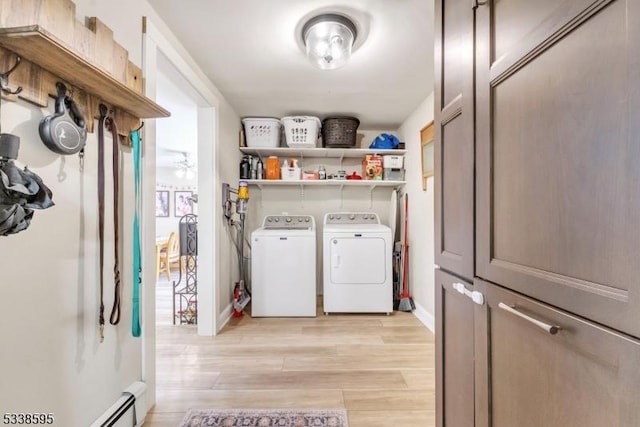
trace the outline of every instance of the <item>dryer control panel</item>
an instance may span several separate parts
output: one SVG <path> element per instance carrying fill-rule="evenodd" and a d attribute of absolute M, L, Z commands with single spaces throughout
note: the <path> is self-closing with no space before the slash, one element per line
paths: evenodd
<path fill-rule="evenodd" d="M 324 220 L 324 224 L 380 224 L 379 218 L 377 214 L 369 212 L 365 213 L 349 212 L 340 212 L 338 213 L 329 213 L 325 214 Z"/>
<path fill-rule="evenodd" d="M 290 230 L 311 230 L 315 229 L 315 222 L 313 216 L 307 215 L 269 215 L 264 218 L 263 224 L 263 228 L 267 229 Z"/>

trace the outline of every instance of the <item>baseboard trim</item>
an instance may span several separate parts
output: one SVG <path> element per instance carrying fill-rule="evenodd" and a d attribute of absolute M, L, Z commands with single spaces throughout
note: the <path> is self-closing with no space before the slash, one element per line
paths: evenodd
<path fill-rule="evenodd" d="M 232 303 L 229 303 L 225 308 L 220 314 L 220 321 L 221 319 L 217 332 L 216 330 L 216 335 L 220 332 L 229 321 L 231 318 L 233 307 Z"/>
<path fill-rule="evenodd" d="M 433 333 L 435 333 L 435 327 L 434 316 L 430 313 L 414 300 L 416 308 L 413 312 L 414 316 L 419 320 Z"/>
<path fill-rule="evenodd" d="M 413 312 L 414 316 L 422 323 L 432 332 L 435 333 L 435 324 L 433 315 L 430 313 L 414 300 L 416 308 Z M 229 321 L 231 318 L 233 307 L 231 302 L 220 314 L 220 318 L 221 320 L 220 325 L 216 334 L 220 332 Z"/>

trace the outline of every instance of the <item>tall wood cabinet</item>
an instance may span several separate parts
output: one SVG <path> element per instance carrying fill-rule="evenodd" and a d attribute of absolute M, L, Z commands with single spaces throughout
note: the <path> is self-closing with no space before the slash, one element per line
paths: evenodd
<path fill-rule="evenodd" d="M 640 265 L 640 2 L 633 0 L 436 0 L 436 88 L 435 92 L 436 160 L 436 284 L 437 426 L 527 427 L 640 426 Z"/>
<path fill-rule="evenodd" d="M 620 0 L 525 1 L 503 0 L 477 10 L 476 146 L 477 150 L 477 267 L 479 276 L 498 283 L 510 283 L 513 289 L 640 338 L 640 2 Z"/>
<path fill-rule="evenodd" d="M 440 16 L 435 25 L 436 78 L 434 119 L 436 137 L 434 151 L 434 166 L 439 172 L 435 182 L 435 261 L 440 267 L 472 280 L 474 275 L 474 216 L 474 134 L 473 51 L 473 11 L 468 0 L 449 0 L 445 2 L 436 2 L 436 16 Z"/>

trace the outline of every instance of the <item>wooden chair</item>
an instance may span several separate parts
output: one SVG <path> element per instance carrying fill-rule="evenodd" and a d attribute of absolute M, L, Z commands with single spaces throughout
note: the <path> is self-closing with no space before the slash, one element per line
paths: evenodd
<path fill-rule="evenodd" d="M 165 273 L 167 277 L 167 280 L 171 280 L 171 264 L 179 260 L 179 244 L 178 233 L 172 232 L 169 237 L 167 249 L 162 251 L 160 255 L 160 271 Z"/>
<path fill-rule="evenodd" d="M 181 264 L 181 260 L 179 242 L 180 239 L 176 237 L 173 247 L 170 241 L 169 245 L 169 249 L 168 264 L 169 275 L 170 275 L 172 267 L 180 268 Z"/>

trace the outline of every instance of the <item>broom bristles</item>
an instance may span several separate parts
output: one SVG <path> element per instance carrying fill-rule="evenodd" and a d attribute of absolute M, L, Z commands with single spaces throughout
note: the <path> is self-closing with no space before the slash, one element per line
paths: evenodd
<path fill-rule="evenodd" d="M 414 310 L 415 306 L 413 300 L 410 296 L 403 296 L 400 300 L 398 307 L 398 310 L 401 311 L 406 312 L 410 312 Z"/>

